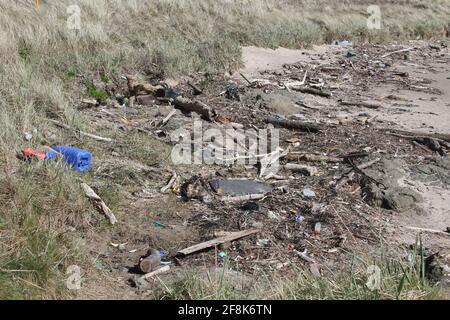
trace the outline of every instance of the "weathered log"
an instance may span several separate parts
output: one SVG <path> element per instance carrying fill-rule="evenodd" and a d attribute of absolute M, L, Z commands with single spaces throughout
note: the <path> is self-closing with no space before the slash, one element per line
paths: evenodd
<path fill-rule="evenodd" d="M 383 107 L 382 105 L 376 102 L 364 101 L 343 101 L 339 104 L 346 106 L 355 106 L 364 107 L 372 109 L 378 109 Z"/>
<path fill-rule="evenodd" d="M 180 97 L 176 97 L 173 102 L 175 107 L 185 112 L 193 112 L 197 113 L 202 116 L 205 120 L 212 121 L 215 115 L 215 111 L 204 103 L 199 101 L 194 101 L 187 98 Z"/>
<path fill-rule="evenodd" d="M 284 120 L 273 118 L 267 118 L 266 121 L 267 122 L 279 127 L 283 127 L 284 128 L 297 130 L 315 133 L 319 132 L 324 129 L 321 125 L 313 123 L 299 121 L 293 120 Z"/>

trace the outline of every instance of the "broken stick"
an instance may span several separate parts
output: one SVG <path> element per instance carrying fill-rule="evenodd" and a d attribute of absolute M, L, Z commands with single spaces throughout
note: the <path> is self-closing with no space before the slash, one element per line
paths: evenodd
<path fill-rule="evenodd" d="M 116 217 L 106 204 L 104 202 L 94 191 L 90 186 L 85 183 L 81 183 L 81 185 L 84 191 L 86 196 L 92 201 L 98 204 L 103 213 L 106 215 L 112 225 L 114 225 L 117 221 Z"/>
<path fill-rule="evenodd" d="M 166 265 L 168 266 L 164 266 L 156 270 L 146 274 L 141 277 L 140 276 L 140 280 L 143 280 L 151 278 L 163 273 L 168 272 L 170 270 L 170 266 Z"/>
<path fill-rule="evenodd" d="M 253 234 L 259 233 L 261 229 L 252 229 L 250 230 L 241 231 L 237 232 L 234 232 L 224 236 L 211 240 L 186 248 L 182 250 L 178 251 L 177 255 L 181 255 L 185 256 L 205 249 L 217 246 L 218 245 L 236 240 Z"/>
<path fill-rule="evenodd" d="M 107 142 L 115 142 L 115 140 L 110 138 L 107 138 L 99 136 L 81 131 L 78 130 L 78 132 L 82 135 L 92 138 L 98 141 Z M 51 122 L 60 127 L 70 130 L 74 130 L 73 128 L 68 125 L 62 123 L 58 121 L 51 119 L 47 119 Z"/>
<path fill-rule="evenodd" d="M 415 227 L 409 226 L 403 226 L 403 228 L 420 232 L 424 232 L 438 234 L 445 235 L 450 237 L 450 233 L 444 231 L 432 229 L 426 228 Z"/>

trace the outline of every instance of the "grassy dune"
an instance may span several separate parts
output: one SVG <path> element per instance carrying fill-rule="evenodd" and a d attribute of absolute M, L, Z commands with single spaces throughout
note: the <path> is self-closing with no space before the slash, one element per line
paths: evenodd
<path fill-rule="evenodd" d="M 66 293 L 64 280 L 66 268 L 79 252 L 67 235 L 67 224 L 88 232 L 101 226 L 91 206 L 79 190 L 75 174 L 60 167 L 43 167 L 33 170 L 16 159 L 15 154 L 25 145 L 40 146 L 49 143 L 49 136 L 57 130 L 45 119 L 54 118 L 87 131 L 93 130 L 74 106 L 86 88 L 84 84 L 96 73 L 100 73 L 106 78 L 127 72 L 164 77 L 203 71 L 222 74 L 236 69 L 240 64 L 240 45 L 302 47 L 317 43 L 327 43 L 335 38 L 377 42 L 421 38 L 440 38 L 448 36 L 450 20 L 450 0 L 427 0 L 369 1 L 381 5 L 383 26 L 381 30 L 367 30 L 367 1 L 295 0 L 156 0 L 152 1 L 134 0 L 52 0 L 42 1 L 38 8 L 32 0 L 0 1 L 0 247 L 0 298 L 64 297 Z M 77 3 L 81 10 L 81 30 L 72 30 L 67 27 L 67 7 Z M 24 142 L 24 133 L 35 131 L 32 142 Z M 89 141 L 91 149 L 102 152 L 104 147 Z M 58 131 L 59 141 L 64 142 L 64 133 Z"/>

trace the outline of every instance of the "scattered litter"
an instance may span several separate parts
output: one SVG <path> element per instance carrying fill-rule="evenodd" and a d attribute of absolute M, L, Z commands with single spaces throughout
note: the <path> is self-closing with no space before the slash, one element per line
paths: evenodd
<path fill-rule="evenodd" d="M 290 243 L 287 245 L 287 249 L 290 250 L 294 250 L 295 246 L 294 244 Z"/>
<path fill-rule="evenodd" d="M 228 255 L 224 252 L 222 251 L 218 253 L 218 255 L 220 258 L 224 258 Z"/>
<path fill-rule="evenodd" d="M 304 190 L 303 188 L 303 195 L 306 197 L 311 198 L 316 196 L 316 194 L 313 190 L 309 188 L 305 188 Z"/>
<path fill-rule="evenodd" d="M 267 247 L 269 243 L 270 240 L 268 239 L 258 239 L 257 244 L 258 246 L 263 247 Z"/>
<path fill-rule="evenodd" d="M 214 192 L 221 195 L 237 196 L 244 195 L 266 193 L 270 192 L 274 189 L 272 187 L 264 183 L 250 180 L 212 180 L 209 184 Z"/>
<path fill-rule="evenodd" d="M 267 213 L 268 218 L 272 220 L 280 221 L 283 220 L 283 217 L 278 214 L 277 213 L 270 210 Z"/>
<path fill-rule="evenodd" d="M 236 84 L 231 84 L 226 87 L 225 96 L 226 98 L 230 100 L 241 101 L 240 95 L 239 93 L 239 89 Z"/>
<path fill-rule="evenodd" d="M 345 40 L 341 41 L 337 40 L 333 40 L 332 43 L 332 45 L 341 46 L 351 46 L 353 45 L 352 41 Z"/>
<path fill-rule="evenodd" d="M 46 154 L 43 152 L 41 152 L 32 148 L 26 147 L 28 148 L 23 148 L 21 151 L 21 157 L 23 160 L 27 160 L 29 161 L 33 159 L 40 160 L 42 161 L 45 160 Z"/>
<path fill-rule="evenodd" d="M 126 246 L 128 242 L 124 243 L 118 243 L 120 244 L 112 243 L 113 242 L 109 243 L 114 247 L 120 249 L 118 250 L 124 251 L 126 248 Z"/>
<path fill-rule="evenodd" d="M 167 228 L 167 226 L 160 221 L 155 221 L 153 222 L 154 226 L 161 228 Z"/>
<path fill-rule="evenodd" d="M 299 223 L 303 222 L 305 219 L 305 217 L 301 215 L 297 215 L 295 218 L 295 221 Z"/>
<path fill-rule="evenodd" d="M 320 222 L 317 222 L 314 227 L 314 235 L 319 236 L 321 233 L 322 227 Z"/>
<path fill-rule="evenodd" d="M 174 99 L 179 96 L 181 95 L 177 93 L 177 92 L 170 88 L 160 88 L 155 91 L 155 96 L 158 98 L 167 98 Z"/>
<path fill-rule="evenodd" d="M 249 201 L 249 202 L 244 203 L 241 207 L 242 210 L 247 211 L 259 211 L 260 208 L 258 203 L 253 201 Z"/>
<path fill-rule="evenodd" d="M 75 147 L 65 146 L 54 146 L 48 149 L 50 150 L 46 154 L 45 160 L 49 160 L 56 156 L 62 156 L 63 161 L 67 163 L 77 172 L 88 171 L 91 169 L 91 164 L 92 156 L 90 152 L 86 150 L 80 149 Z"/>
<path fill-rule="evenodd" d="M 161 258 L 160 253 L 158 250 L 154 249 L 149 249 L 145 257 L 141 257 L 140 259 L 139 266 L 140 270 L 144 273 L 148 273 L 154 271 L 159 266 L 161 262 Z"/>
<path fill-rule="evenodd" d="M 29 161 L 33 159 L 43 161 L 47 161 L 54 158 L 59 157 L 66 163 L 70 165 L 74 170 L 78 172 L 89 171 L 91 168 L 91 161 L 92 157 L 91 153 L 85 150 L 79 149 L 74 147 L 62 146 L 56 146 L 52 147 L 44 147 L 48 150 L 45 152 L 39 151 L 29 147 L 23 148 L 21 151 L 20 159 Z"/>

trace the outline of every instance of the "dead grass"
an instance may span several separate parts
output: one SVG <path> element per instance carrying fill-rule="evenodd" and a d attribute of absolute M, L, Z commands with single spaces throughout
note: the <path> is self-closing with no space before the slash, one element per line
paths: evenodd
<path fill-rule="evenodd" d="M 219 272 L 199 272 L 195 270 L 184 272 L 170 285 L 161 286 L 161 290 L 155 295 L 155 299 L 191 299 L 195 300 L 208 299 L 246 299 L 305 300 L 414 300 L 445 299 L 445 296 L 440 288 L 434 286 L 428 282 L 423 273 L 424 259 L 417 253 L 421 250 L 419 241 L 417 246 L 412 252 L 412 261 L 408 262 L 389 258 L 383 255 L 375 259 L 373 257 L 366 259 L 355 257 L 348 271 L 333 275 L 328 272 L 326 276 L 316 277 L 304 269 L 294 264 L 286 267 L 287 271 L 266 275 L 259 275 L 250 282 L 242 276 L 231 276 L 227 260 Z M 368 267 L 374 265 L 380 268 L 380 285 L 373 289 L 368 286 L 373 271 L 368 272 Z"/>
<path fill-rule="evenodd" d="M 100 226 L 92 207 L 79 190 L 78 176 L 62 166 L 36 167 L 21 163 L 15 158 L 15 153 L 25 146 L 39 147 L 53 142 L 48 133 L 54 132 L 59 143 L 73 144 L 93 150 L 95 156 L 112 151 L 106 146 L 86 140 L 78 140 L 73 133 L 57 129 L 45 119 L 55 118 L 86 131 L 95 131 L 76 108 L 78 99 L 84 95 L 96 96 L 104 94 L 88 84 L 94 74 L 101 73 L 103 82 L 122 73 L 142 73 L 149 77 L 164 77 L 200 71 L 214 73 L 230 72 L 240 65 L 240 45 L 301 47 L 316 43 L 328 42 L 335 38 L 348 38 L 361 41 L 380 41 L 447 36 L 450 19 L 450 0 L 429 1 L 419 0 L 389 2 L 378 0 L 370 1 L 381 5 L 384 27 L 378 31 L 369 31 L 366 27 L 366 1 L 292 0 L 229 1 L 183 0 L 126 1 L 114 0 L 43 1 L 38 9 L 32 0 L 0 2 L 0 143 L 0 278 L 0 298 L 59 297 L 66 293 L 64 286 L 65 268 L 77 253 L 69 242 L 64 241 L 64 235 L 69 225 L 81 231 Z M 149 165 L 163 161 L 167 150 L 137 135 L 131 135 L 126 148 L 120 151 L 127 153 L 129 158 Z M 81 30 L 67 29 L 67 7 L 75 3 L 81 7 Z M 115 180 L 100 180 L 99 188 L 109 200 L 120 199 L 116 191 L 110 191 Z M 31 142 L 24 141 L 23 133 L 36 131 Z M 114 136 L 118 133 L 112 130 L 104 135 Z M 89 174 L 85 178 L 95 180 Z"/>

